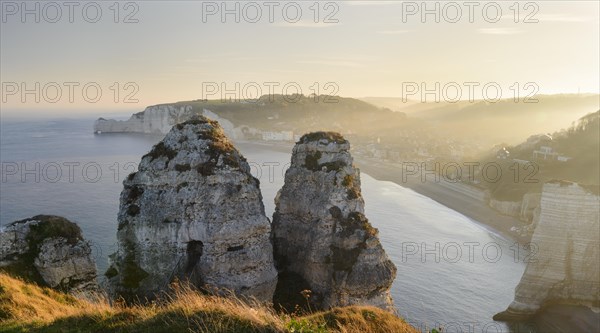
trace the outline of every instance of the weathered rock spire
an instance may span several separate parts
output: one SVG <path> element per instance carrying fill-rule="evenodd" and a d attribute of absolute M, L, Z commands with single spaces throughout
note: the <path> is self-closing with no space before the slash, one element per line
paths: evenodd
<path fill-rule="evenodd" d="M 317 132 L 304 135 L 293 149 L 291 165 L 285 176 L 285 184 L 276 197 L 276 210 L 273 221 L 273 237 L 275 260 L 280 273 L 279 283 L 275 301 L 285 302 L 305 289 L 311 289 L 311 302 L 320 309 L 355 304 L 372 305 L 392 311 L 393 305 L 389 290 L 396 274 L 396 268 L 387 256 L 377 237 L 378 231 L 371 226 L 364 214 L 364 202 L 361 194 L 359 170 L 353 166 L 349 142 L 338 133 L 326 132 Z"/>
<path fill-rule="evenodd" d="M 219 124 L 204 117 L 199 117 L 174 126 L 164 139 L 142 158 L 138 172 L 132 174 L 125 180 L 120 202 L 118 240 L 118 251 L 112 255 L 112 265 L 106 273 L 113 292 L 126 297 L 151 298 L 176 278 L 189 280 L 196 285 L 228 289 L 245 296 L 251 296 L 270 302 L 275 288 L 277 276 L 273 261 L 271 244 L 269 240 L 270 224 L 265 214 L 258 180 L 251 175 L 248 163 L 225 136 Z"/>

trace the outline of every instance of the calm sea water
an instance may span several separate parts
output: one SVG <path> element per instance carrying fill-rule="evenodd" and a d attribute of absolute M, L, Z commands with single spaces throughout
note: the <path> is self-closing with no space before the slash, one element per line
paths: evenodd
<path fill-rule="evenodd" d="M 512 242 L 495 235 L 464 216 L 428 198 L 393 183 L 378 181 L 363 173 L 362 188 L 366 206 L 366 214 L 372 224 L 380 230 L 380 238 L 387 252 L 398 268 L 398 274 L 392 289 L 394 300 L 400 314 L 415 326 L 424 330 L 443 325 L 446 332 L 497 332 L 509 330 L 505 325 L 491 321 L 492 315 L 505 309 L 512 299 L 514 290 L 525 268 Z M 115 250 L 118 203 L 123 179 L 135 168 L 140 159 L 160 137 L 140 135 L 93 135 L 92 130 L 93 119 L 58 119 L 39 121 L 21 121 L 3 120 L 1 124 L 0 158 L 2 165 L 2 177 L 0 185 L 0 226 L 39 214 L 52 214 L 64 216 L 80 225 L 86 238 L 92 242 L 99 272 L 103 272 L 107 267 L 107 255 Z M 274 209 L 273 198 L 283 183 L 283 174 L 290 159 L 290 154 L 274 152 L 253 145 L 239 144 L 239 148 L 249 161 L 254 175 L 260 178 L 267 216 L 271 216 Z"/>

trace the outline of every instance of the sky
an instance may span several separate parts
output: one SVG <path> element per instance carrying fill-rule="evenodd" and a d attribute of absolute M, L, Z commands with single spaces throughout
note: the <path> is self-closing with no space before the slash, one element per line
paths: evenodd
<path fill-rule="evenodd" d="M 301 92 L 306 95 L 314 92 L 352 97 L 381 96 L 433 100 L 440 95 L 442 100 L 476 98 L 523 98 L 531 94 L 598 93 L 600 89 L 599 46 L 599 1 L 538 1 L 458 2 L 428 2 L 423 9 L 421 2 L 381 1 L 305 1 L 237 2 L 207 1 L 72 2 L 76 5 L 29 1 L 24 9 L 21 1 L 2 1 L 0 51 L 3 114 L 70 113 L 142 110 L 148 105 L 196 99 L 249 98 L 257 94 Z"/>

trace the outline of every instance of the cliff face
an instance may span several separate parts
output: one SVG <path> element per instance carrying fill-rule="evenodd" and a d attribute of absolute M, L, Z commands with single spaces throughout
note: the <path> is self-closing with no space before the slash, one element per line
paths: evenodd
<path fill-rule="evenodd" d="M 489 206 L 504 215 L 516 217 L 520 217 L 522 202 L 520 201 L 502 201 L 494 199 L 490 199 Z"/>
<path fill-rule="evenodd" d="M 94 133 L 135 133 L 158 134 L 165 134 L 169 132 L 174 125 L 182 123 L 196 117 L 198 112 L 193 111 L 192 106 L 187 105 L 179 106 L 167 104 L 147 107 L 144 111 L 134 114 L 127 121 L 122 121 L 100 118 L 94 122 Z M 210 110 L 204 109 L 202 115 L 219 122 L 219 123 L 229 137 L 235 138 L 236 132 L 233 124 L 229 121 L 220 117 Z"/>
<path fill-rule="evenodd" d="M 535 211 L 539 206 L 541 198 L 541 193 L 528 193 L 523 196 L 522 201 L 503 201 L 491 198 L 489 201 L 489 206 L 502 214 L 518 218 L 522 221 L 527 222 L 533 222 L 535 215 Z"/>
<path fill-rule="evenodd" d="M 282 293 L 296 295 L 304 288 L 312 291 L 311 302 L 320 309 L 356 304 L 365 304 L 391 310 L 393 305 L 389 290 L 396 274 L 396 267 L 388 258 L 377 237 L 377 230 L 371 226 L 364 214 L 364 202 L 361 195 L 359 170 L 353 166 L 353 160 L 349 152 L 350 144 L 338 133 L 317 132 L 303 136 L 293 149 L 291 165 L 285 176 L 285 184 L 276 197 L 276 210 L 273 221 L 273 235 L 274 253 L 280 276 L 276 300 L 286 298 Z"/>
<path fill-rule="evenodd" d="M 520 214 L 519 216 L 522 221 L 535 223 L 538 217 L 539 211 L 539 207 L 541 200 L 541 193 L 528 193 L 523 196 L 523 199 L 521 205 Z"/>
<path fill-rule="evenodd" d="M 510 321 L 525 319 L 535 314 L 545 305 L 550 304 L 593 305 L 597 306 L 600 301 L 600 269 L 598 265 L 600 248 L 599 199 L 597 191 L 574 183 L 554 181 L 544 184 L 541 200 L 539 220 L 535 228 L 531 242 L 537 251 L 532 254 L 523 276 L 515 291 L 515 298 L 506 311 L 496 315 L 493 319 Z"/>
<path fill-rule="evenodd" d="M 273 261 L 270 239 L 270 225 L 265 213 L 258 181 L 250 173 L 250 168 L 244 157 L 229 142 L 218 123 L 202 116 L 177 125 L 141 160 L 138 172 L 132 174 L 125 180 L 120 202 L 118 240 L 118 251 L 111 256 L 112 264 L 106 273 L 112 292 L 127 297 L 153 297 L 155 293 L 165 289 L 173 279 L 188 279 L 195 285 L 230 289 L 240 295 L 254 296 L 261 300 L 271 301 L 277 276 Z"/>
<path fill-rule="evenodd" d="M 46 286 L 75 294 L 79 294 L 98 290 L 96 279 L 96 266 L 91 254 L 90 245 L 82 237 L 80 228 L 75 224 L 62 217 L 43 215 L 39 215 L 28 219 L 13 222 L 0 232 L 0 269 L 22 277 L 27 280 Z"/>
<path fill-rule="evenodd" d="M 137 133 L 164 134 L 169 132 L 173 125 L 177 124 L 190 119 L 193 115 L 191 106 L 158 105 L 146 108 L 143 112 L 137 113 L 133 115 L 126 121 L 109 120 L 101 118 L 94 122 L 94 133 L 113 133 L 126 132 Z"/>

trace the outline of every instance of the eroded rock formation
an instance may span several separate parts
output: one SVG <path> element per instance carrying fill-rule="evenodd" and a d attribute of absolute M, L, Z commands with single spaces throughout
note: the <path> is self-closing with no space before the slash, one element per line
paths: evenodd
<path fill-rule="evenodd" d="M 11 223 L 0 232 L 0 269 L 38 284 L 74 294 L 83 294 L 99 290 L 96 280 L 97 273 L 95 263 L 92 257 L 92 251 L 89 243 L 83 239 L 80 228 L 74 223 L 62 217 L 45 215 L 40 215 Z"/>
<path fill-rule="evenodd" d="M 170 282 L 177 278 L 188 280 L 196 285 L 228 289 L 240 295 L 253 296 L 261 300 L 270 301 L 276 285 L 277 273 L 274 266 L 270 236 L 270 224 L 265 214 L 258 180 L 250 174 L 250 168 L 245 159 L 232 145 L 217 122 L 201 116 L 175 126 L 141 161 L 137 172 L 130 175 L 124 182 L 124 189 L 121 194 L 118 233 L 118 251 L 111 256 L 112 264 L 106 273 L 111 291 L 125 297 L 153 298 L 156 293 L 167 288 Z"/>
<path fill-rule="evenodd" d="M 307 288 L 312 292 L 310 299 L 313 305 L 319 308 L 326 308 L 356 304 L 367 304 L 390 310 L 394 307 L 389 291 L 396 274 L 396 267 L 388 258 L 377 237 L 377 230 L 371 226 L 364 214 L 364 202 L 361 194 L 359 170 L 354 167 L 349 144 L 340 134 L 328 132 L 318 132 L 304 135 L 294 148 L 290 167 L 285 174 L 285 184 L 276 197 L 276 210 L 273 221 L 273 240 L 276 263 L 280 273 L 278 288 L 275 301 L 285 301 Z"/>
<path fill-rule="evenodd" d="M 598 306 L 600 302 L 600 269 L 598 265 L 600 261 L 600 230 L 599 215 L 600 207 L 597 187 L 584 186 L 564 181 L 554 181 L 544 184 L 541 198 L 540 215 L 531 240 L 533 252 L 522 278 L 515 290 L 515 298 L 507 310 L 494 316 L 494 320 L 516 321 L 530 318 L 546 305 L 559 304 Z"/>

